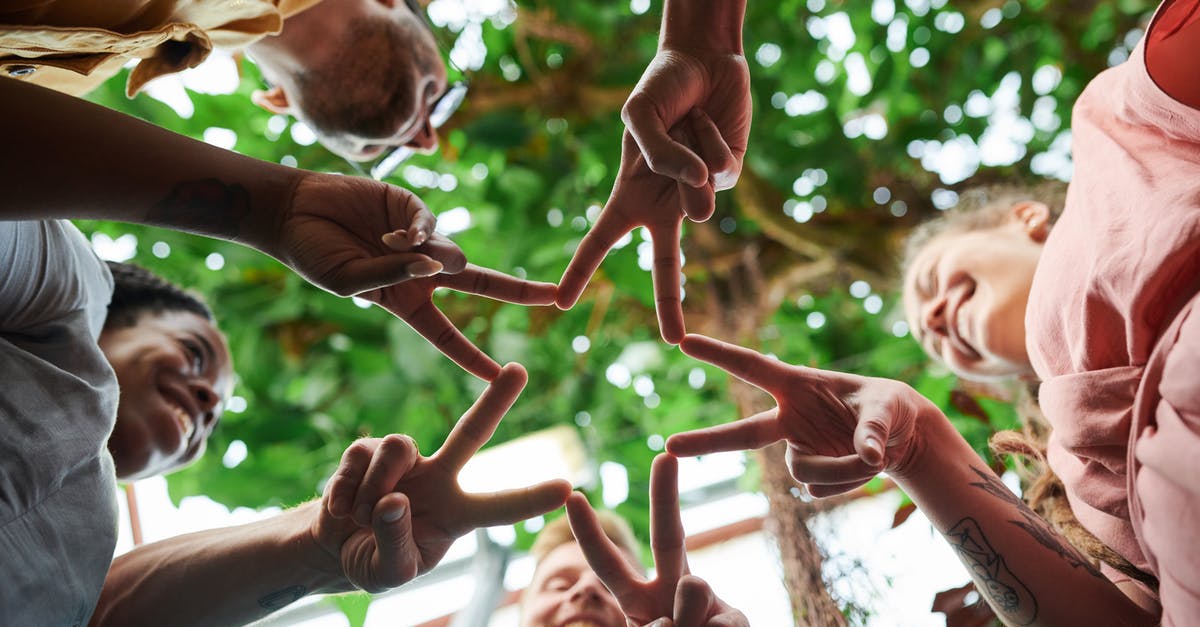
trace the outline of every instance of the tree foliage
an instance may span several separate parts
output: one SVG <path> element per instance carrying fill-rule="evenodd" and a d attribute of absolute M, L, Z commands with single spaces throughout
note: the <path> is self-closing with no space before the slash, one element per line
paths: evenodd
<path fill-rule="evenodd" d="M 743 33 L 752 76 L 754 119 L 745 173 L 737 189 L 719 195 L 717 213 L 709 223 L 684 227 L 688 330 L 703 331 L 749 307 L 766 323 L 736 339 L 791 362 L 904 379 L 941 405 L 981 454 L 991 431 L 1015 424 L 1006 404 L 986 401 L 983 413 L 950 400 L 959 383 L 927 362 L 904 329 L 894 289 L 895 244 L 907 229 L 973 183 L 1052 173 L 1065 144 L 1071 105 L 1091 77 L 1130 50 L 1126 35 L 1153 6 L 1148 0 L 1049 2 L 1045 0 L 750 1 Z M 136 261 L 208 296 L 232 345 L 245 411 L 227 412 L 200 463 L 169 478 L 173 497 L 202 493 L 231 506 L 290 505 L 313 497 L 351 439 L 365 435 L 404 431 L 431 453 L 483 387 L 392 316 L 314 289 L 269 258 L 235 245 L 149 228 L 90 222 L 84 230 L 138 237 Z M 474 263 L 539 280 L 555 281 L 613 185 L 621 143 L 620 105 L 655 50 L 661 3 L 519 0 L 514 20 L 492 18 L 461 29 L 439 28 L 447 41 L 479 39 L 487 50 L 463 108 L 444 130 L 438 154 L 415 157 L 389 181 L 413 188 L 437 214 L 465 207 L 471 226 L 453 236 Z M 620 509 L 637 525 L 646 525 L 648 464 L 667 434 L 737 418 L 723 374 L 691 360 L 658 340 L 648 268 L 649 245 L 639 233 L 611 254 L 574 310 L 528 309 L 446 293 L 436 297 L 453 320 L 497 361 L 519 361 L 530 370 L 530 385 L 499 428 L 493 443 L 556 424 L 576 424 L 596 461 L 617 461 L 629 470 L 630 498 Z M 353 175 L 345 164 L 248 101 L 261 82 L 252 63 L 243 60 L 236 94 L 189 93 L 196 112 L 188 119 L 145 95 L 126 101 L 115 79 L 93 95 L 93 100 L 196 138 L 215 126 L 236 132 L 235 150 L 262 159 Z M 249 455 L 234 469 L 223 467 L 222 456 L 234 439 L 246 443 Z M 971 150 L 990 141 L 1010 147 L 1000 158 Z M 151 252 L 155 241 L 170 246 L 164 259 Z"/>

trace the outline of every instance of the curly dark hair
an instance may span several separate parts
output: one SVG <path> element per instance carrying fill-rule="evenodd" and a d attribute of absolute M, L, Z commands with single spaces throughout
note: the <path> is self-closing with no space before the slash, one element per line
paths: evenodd
<path fill-rule="evenodd" d="M 184 311 L 194 313 L 210 321 L 214 321 L 213 313 L 201 297 L 171 283 L 143 267 L 132 264 L 108 261 L 108 265 L 114 280 L 114 289 L 104 328 L 121 328 L 135 325 L 140 315 L 147 312 L 159 314 L 169 311 Z"/>

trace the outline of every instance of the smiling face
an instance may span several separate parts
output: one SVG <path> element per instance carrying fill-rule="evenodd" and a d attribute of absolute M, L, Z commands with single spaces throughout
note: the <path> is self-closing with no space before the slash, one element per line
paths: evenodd
<path fill-rule="evenodd" d="M 577 543 L 567 542 L 554 548 L 540 560 L 533 579 L 522 600 L 521 627 L 626 627 L 626 620 L 616 600 L 591 569 Z"/>
<path fill-rule="evenodd" d="M 913 259 L 904 278 L 903 290 L 906 315 L 914 336 L 931 356 L 944 362 L 955 373 L 968 378 L 987 379 L 1027 375 L 1033 373 L 1025 347 L 1024 317 L 1034 274 L 1047 232 L 1048 209 L 1039 203 L 1028 202 L 1014 205 L 1011 219 L 993 227 L 947 233 L 933 237 Z"/>
<path fill-rule="evenodd" d="M 210 321 L 190 311 L 170 310 L 161 313 L 147 312 L 138 316 L 136 324 L 104 329 L 98 342 L 113 368 L 121 388 L 116 424 L 108 443 L 120 480 L 130 480 L 163 474 L 189 464 L 204 451 L 205 444 L 220 416 L 222 406 L 232 389 L 232 362 L 225 339 Z"/>

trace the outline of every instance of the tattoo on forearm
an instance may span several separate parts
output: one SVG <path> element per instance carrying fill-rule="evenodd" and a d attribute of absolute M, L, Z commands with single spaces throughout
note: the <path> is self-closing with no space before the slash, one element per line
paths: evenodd
<path fill-rule="evenodd" d="M 302 598 L 307 593 L 307 589 L 301 585 L 294 585 L 271 593 L 258 599 L 259 606 L 271 612 L 278 610 Z"/>
<path fill-rule="evenodd" d="M 1031 592 L 1008 568 L 1003 558 L 990 545 L 977 521 L 972 518 L 964 518 L 947 531 L 946 536 L 972 574 L 978 589 L 987 595 L 994 609 L 1004 617 L 1006 621 L 1019 625 L 1029 625 L 1035 620 L 1038 610 L 1037 603 Z"/>
<path fill-rule="evenodd" d="M 1097 577 L 1103 576 L 1081 552 L 1067 542 L 1045 520 L 1030 509 L 1027 504 L 1005 486 L 995 474 L 972 466 L 972 470 L 981 480 L 970 484 L 991 494 L 1016 507 L 1022 516 L 1022 520 L 1010 520 L 1009 522 L 1021 528 L 1040 544 L 1055 553 L 1069 565 L 1074 568 L 1082 568 Z"/>
<path fill-rule="evenodd" d="M 173 188 L 166 198 L 155 204 L 147 215 L 148 221 L 161 225 L 182 226 L 205 234 L 228 237 L 237 235 L 241 222 L 249 215 L 251 207 L 249 191 L 241 184 L 228 184 L 213 178 L 181 182 Z"/>

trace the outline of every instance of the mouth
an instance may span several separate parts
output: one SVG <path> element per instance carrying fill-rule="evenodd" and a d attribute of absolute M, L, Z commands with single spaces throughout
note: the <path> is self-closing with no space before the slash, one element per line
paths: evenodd
<path fill-rule="evenodd" d="M 971 360 L 981 360 L 981 355 L 965 338 L 970 336 L 969 332 L 963 332 L 965 320 L 960 316 L 963 304 L 973 296 L 975 288 L 973 282 L 963 287 L 964 294 L 955 305 L 951 322 L 947 327 L 947 334 L 952 346 Z"/>
<path fill-rule="evenodd" d="M 572 619 L 562 625 L 561 627 L 606 627 L 600 623 L 587 619 Z"/>
<path fill-rule="evenodd" d="M 186 443 L 190 442 L 192 437 L 196 430 L 196 422 L 193 417 L 193 414 L 177 396 L 169 391 L 162 395 L 172 420 L 178 425 L 181 433 L 182 441 Z"/>

